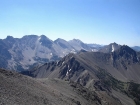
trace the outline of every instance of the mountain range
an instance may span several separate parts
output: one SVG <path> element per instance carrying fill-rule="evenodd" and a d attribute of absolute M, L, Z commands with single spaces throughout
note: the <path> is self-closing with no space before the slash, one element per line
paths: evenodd
<path fill-rule="evenodd" d="M 44 35 L 39 36 L 35 35 L 27 35 L 20 38 L 14 38 L 11 36 L 6 36 L 8 37 L 4 39 L 0 39 L 0 58 L 1 56 L 0 63 L 0 67 L 3 68 L 11 70 L 15 70 L 22 71 L 29 69 L 35 65 L 37 65 L 42 64 L 46 62 L 59 60 L 63 57 L 70 53 L 76 53 L 82 50 L 93 52 L 97 52 L 98 51 L 106 53 L 111 52 L 114 50 L 116 50 L 122 46 L 115 43 L 111 43 L 110 45 L 106 45 L 92 44 L 88 44 L 84 43 L 78 39 L 75 39 L 68 41 L 59 38 L 54 41 L 48 38 Z M 132 47 L 137 51 L 139 51 L 139 47 L 137 46 L 138 47 Z"/>
<path fill-rule="evenodd" d="M 139 47 L 130 47 L 126 45 L 120 45 L 114 42 L 104 46 L 96 44 L 87 44 L 77 39 L 75 39 L 68 41 L 59 38 L 54 41 L 51 40 L 44 35 L 39 36 L 35 35 L 28 35 L 21 38 L 14 38 L 11 36 L 9 36 L 5 39 L 0 39 L 0 68 L 5 68 L 0 70 L 0 99 L 1 97 L 0 104 L 18 104 L 23 105 L 27 104 L 42 105 L 57 105 L 59 104 L 64 105 L 68 104 L 77 105 L 134 105 L 140 105 L 140 53 L 138 50 Z"/>
<path fill-rule="evenodd" d="M 139 62 L 140 57 L 140 53 L 138 53 L 129 47 L 125 45 L 121 46 L 116 50 L 109 52 L 110 53 L 96 52 L 80 51 L 79 53 L 75 54 L 69 54 L 61 59 L 60 61 L 53 61 L 40 66 L 37 66 L 32 69 L 28 71 L 23 71 L 22 74 L 30 76 L 36 78 L 48 78 L 50 79 L 57 78 L 68 81 L 73 81 L 80 84 L 85 87 L 92 90 L 97 91 L 103 92 L 104 91 L 111 95 L 118 98 L 124 105 L 133 105 L 131 99 L 125 100 L 126 98 L 130 97 L 139 105 L 140 101 L 139 94 L 140 96 L 139 86 L 140 88 L 140 60 Z M 110 45 L 107 47 L 114 46 L 114 43 Z M 105 50 L 106 52 L 106 48 L 105 46 Z"/>
<path fill-rule="evenodd" d="M 66 41 L 62 39 L 59 38 L 54 41 L 48 38 L 44 35 L 39 36 L 35 35 L 27 35 L 20 38 L 14 38 L 11 36 L 7 36 L 7 38 L 5 39 L 0 39 L 0 54 L 1 60 L 0 67 L 12 70 L 16 70 L 21 71 L 29 69 L 32 65 L 40 64 L 51 61 L 58 60 L 66 55 L 70 53 L 75 53 L 83 49 L 87 51 L 96 51 L 100 45 L 97 45 L 97 47 L 94 43 L 94 47 L 90 46 L 91 45 L 86 44 L 81 41 L 77 39 L 69 40 L 71 41 Z"/>

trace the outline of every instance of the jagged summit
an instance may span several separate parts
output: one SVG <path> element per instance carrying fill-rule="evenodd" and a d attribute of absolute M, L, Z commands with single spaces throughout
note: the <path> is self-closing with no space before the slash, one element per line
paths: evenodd
<path fill-rule="evenodd" d="M 119 59 L 128 60 L 126 61 L 130 63 L 131 62 L 135 63 L 139 61 L 138 60 L 137 56 L 136 51 L 133 50 L 133 49 L 126 45 L 121 46 L 118 50 L 117 49 L 114 53 L 114 57 L 115 59 Z"/>
<path fill-rule="evenodd" d="M 121 55 L 125 54 L 126 53 L 133 54 L 131 55 L 136 55 L 136 53 L 133 49 L 126 45 L 121 46 L 118 50 L 115 51 L 117 52 Z"/>
<path fill-rule="evenodd" d="M 44 46 L 50 48 L 52 47 L 53 41 L 48 38 L 44 35 L 41 35 L 39 38 L 39 42 Z"/>

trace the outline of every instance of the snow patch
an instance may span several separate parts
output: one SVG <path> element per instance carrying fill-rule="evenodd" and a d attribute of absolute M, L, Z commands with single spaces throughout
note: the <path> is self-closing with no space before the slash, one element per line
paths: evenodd
<path fill-rule="evenodd" d="M 137 57 L 138 62 L 139 60 L 139 58 Z"/>
<path fill-rule="evenodd" d="M 62 63 L 62 64 L 63 65 L 65 62 Z"/>
<path fill-rule="evenodd" d="M 112 52 L 114 52 L 114 46 L 112 44 Z"/>
<path fill-rule="evenodd" d="M 38 39 L 38 42 L 41 38 L 40 36 Z"/>
<path fill-rule="evenodd" d="M 66 76 L 68 76 L 68 72 L 67 70 Z"/>
<path fill-rule="evenodd" d="M 58 65 L 58 60 L 56 64 Z"/>
<path fill-rule="evenodd" d="M 72 69 L 69 69 L 69 73 L 71 70 Z"/>
<path fill-rule="evenodd" d="M 99 50 L 96 49 L 92 49 L 92 52 L 97 52 Z"/>
<path fill-rule="evenodd" d="M 71 53 L 76 54 L 76 52 L 72 50 Z"/>
<path fill-rule="evenodd" d="M 49 54 L 52 56 L 52 53 Z"/>

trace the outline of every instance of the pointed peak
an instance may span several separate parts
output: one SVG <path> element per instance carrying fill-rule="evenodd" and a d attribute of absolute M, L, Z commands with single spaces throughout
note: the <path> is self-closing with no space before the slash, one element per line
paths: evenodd
<path fill-rule="evenodd" d="M 81 40 L 73 38 L 75 39 L 71 40 L 70 41 L 70 42 L 74 42 L 83 43 Z"/>
<path fill-rule="evenodd" d="M 51 48 L 51 47 L 53 43 L 53 41 L 44 35 L 41 35 L 41 37 L 40 35 L 38 39 L 41 44 L 42 45 L 46 47 Z"/>
<path fill-rule="evenodd" d="M 108 44 L 111 45 L 120 45 L 115 42 L 113 43 Z"/>
<path fill-rule="evenodd" d="M 48 36 L 41 34 L 43 35 L 41 35 L 38 37 L 42 40 L 48 40 L 53 41 L 47 37 Z"/>
<path fill-rule="evenodd" d="M 46 36 L 42 34 L 42 35 L 39 36 L 43 38 L 44 36 L 46 39 Z"/>

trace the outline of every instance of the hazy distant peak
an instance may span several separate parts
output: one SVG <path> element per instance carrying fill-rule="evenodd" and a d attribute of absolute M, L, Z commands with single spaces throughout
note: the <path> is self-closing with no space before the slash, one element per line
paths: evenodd
<path fill-rule="evenodd" d="M 45 35 L 41 35 L 41 37 L 40 35 L 41 39 L 50 40 L 48 41 L 54 42 Z"/>
<path fill-rule="evenodd" d="M 140 51 L 140 46 L 133 46 L 135 47 L 130 47 L 132 48 L 136 51 Z"/>
<path fill-rule="evenodd" d="M 12 39 L 14 39 L 13 36 L 8 35 L 6 38 L 7 40 Z"/>
<path fill-rule="evenodd" d="M 115 42 L 113 43 L 108 44 L 111 45 L 120 45 Z"/>
<path fill-rule="evenodd" d="M 69 40 L 72 41 L 80 43 L 83 43 L 81 40 L 77 39 L 72 39 L 74 40 Z"/>
<path fill-rule="evenodd" d="M 68 42 L 66 40 L 59 38 L 54 41 L 55 42 L 59 42 L 63 41 L 64 42 Z"/>

